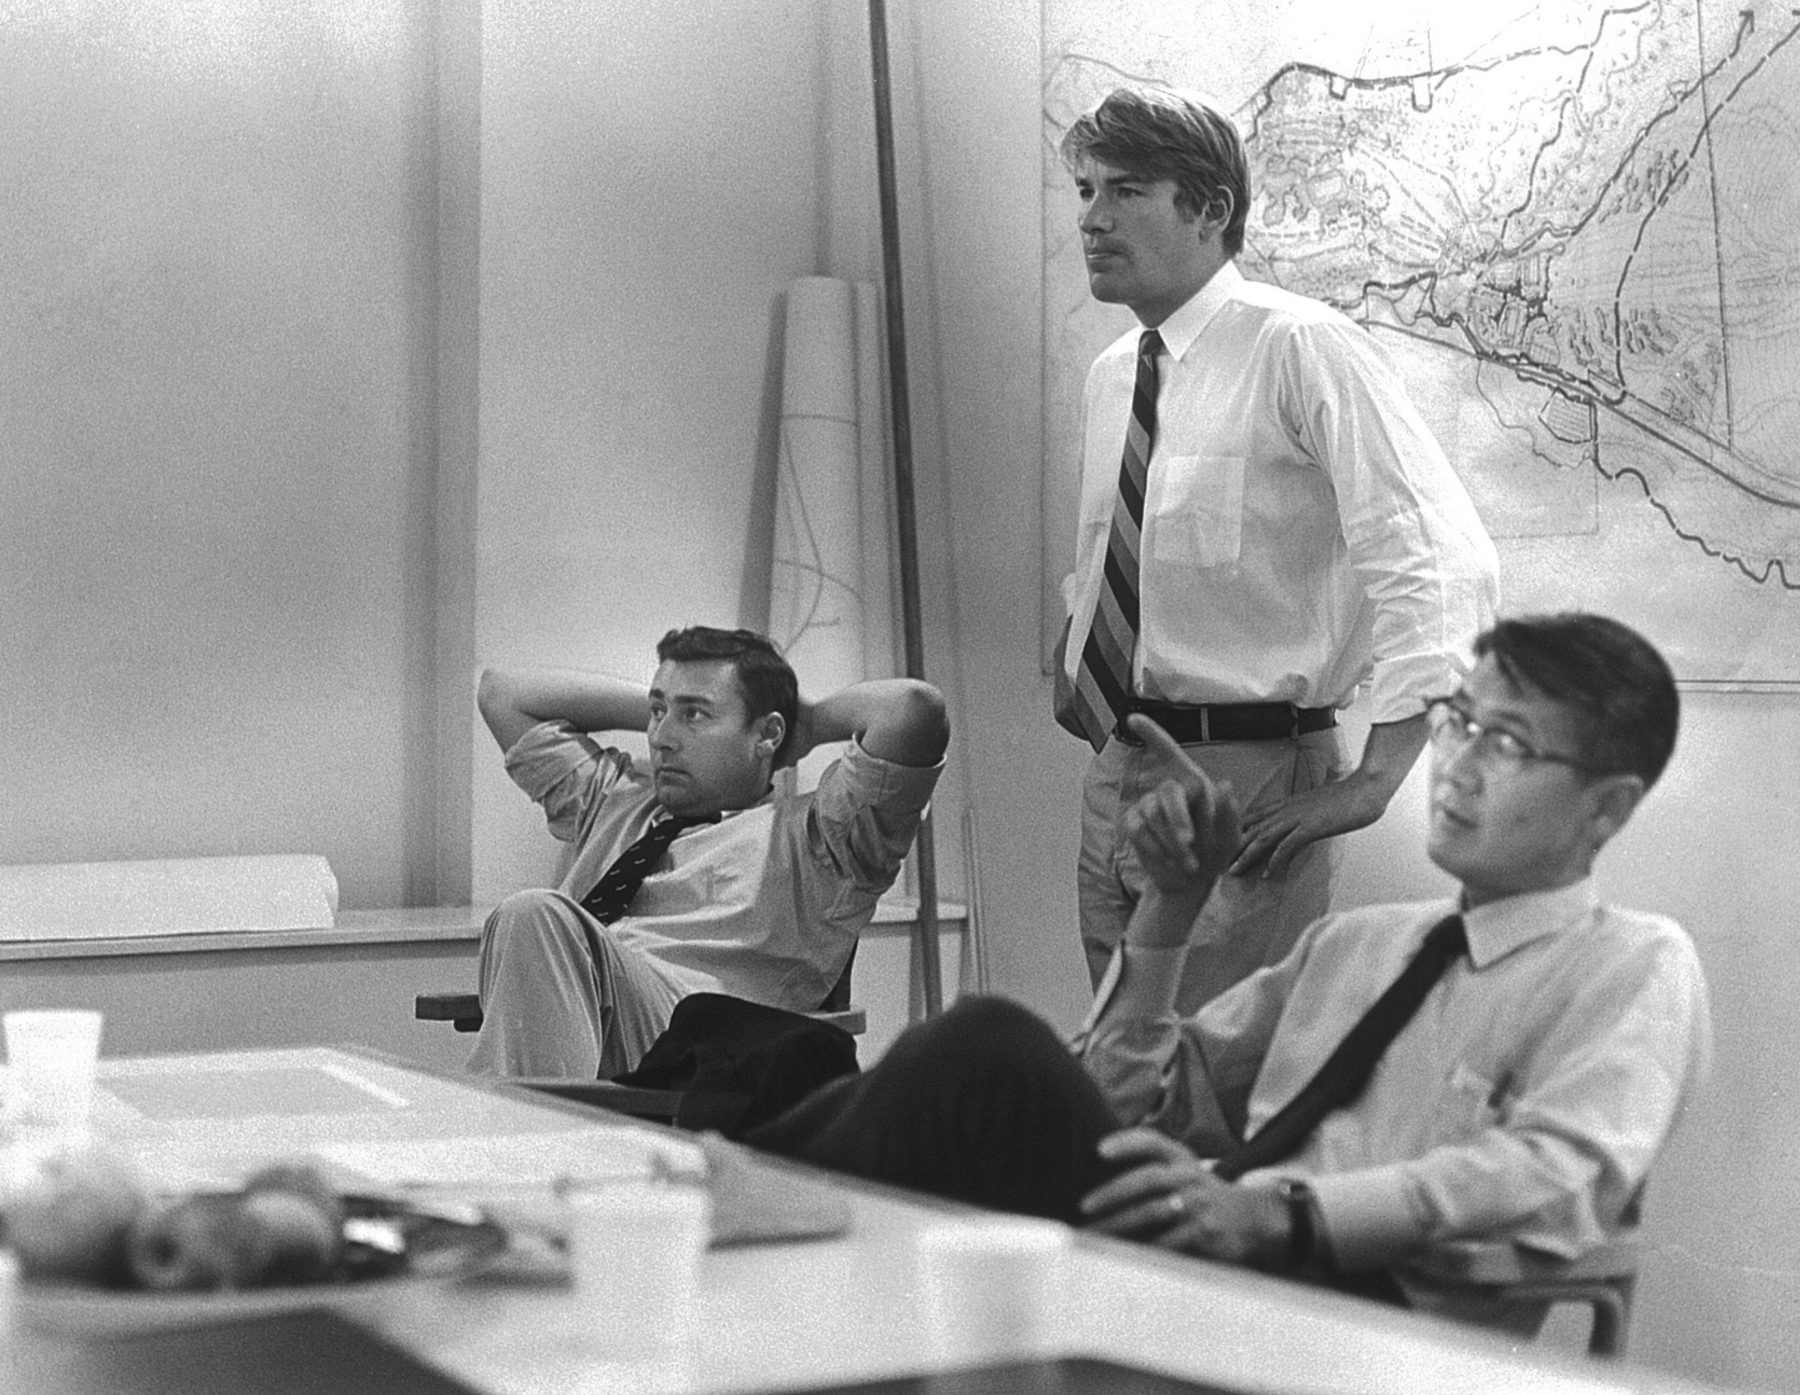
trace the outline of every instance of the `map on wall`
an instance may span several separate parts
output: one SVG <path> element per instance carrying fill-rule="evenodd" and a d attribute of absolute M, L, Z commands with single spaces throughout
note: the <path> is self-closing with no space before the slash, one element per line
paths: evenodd
<path fill-rule="evenodd" d="M 1468 487 L 1500 551 L 1506 612 L 1582 607 L 1617 615 L 1657 639 L 1687 682 L 1751 687 L 1800 683 L 1800 3 L 1759 0 L 1503 0 L 1476 6 L 1461 0 L 1044 0 L 1046 262 L 1047 626 L 1061 624 L 1054 589 L 1073 553 L 1080 387 L 1091 357 L 1132 323 L 1128 311 L 1089 299 L 1075 229 L 1076 201 L 1055 147 L 1071 119 L 1120 82 L 1185 86 L 1232 116 L 1247 139 L 1253 190 L 1243 271 L 1335 305 L 1381 339 Z"/>

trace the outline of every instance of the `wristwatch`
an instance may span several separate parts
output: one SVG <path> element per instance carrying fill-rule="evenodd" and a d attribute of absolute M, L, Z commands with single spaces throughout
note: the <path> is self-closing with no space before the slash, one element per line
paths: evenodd
<path fill-rule="evenodd" d="M 1301 1179 L 1284 1178 L 1277 1185 L 1277 1192 L 1287 1208 L 1290 1228 L 1284 1263 L 1288 1271 L 1302 1271 L 1313 1263 L 1317 1246 L 1314 1212 L 1314 1192 L 1308 1183 Z"/>

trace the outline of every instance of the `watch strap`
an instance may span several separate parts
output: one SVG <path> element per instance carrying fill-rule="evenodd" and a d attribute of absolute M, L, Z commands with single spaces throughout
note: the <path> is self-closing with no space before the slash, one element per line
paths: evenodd
<path fill-rule="evenodd" d="M 1287 1207 L 1289 1222 L 1289 1233 L 1284 1262 L 1285 1269 L 1291 1272 L 1304 1270 L 1314 1263 L 1317 1247 L 1317 1235 L 1314 1211 L 1314 1194 L 1307 1182 L 1297 1179 L 1283 1179 L 1278 1185 L 1278 1193 Z"/>

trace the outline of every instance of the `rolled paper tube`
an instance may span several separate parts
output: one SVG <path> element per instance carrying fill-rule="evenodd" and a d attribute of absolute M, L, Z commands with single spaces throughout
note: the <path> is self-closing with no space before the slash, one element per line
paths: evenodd
<path fill-rule="evenodd" d="M 771 587 L 770 630 L 811 695 L 827 694 L 864 678 L 861 535 L 860 466 L 853 289 L 847 281 L 806 277 L 790 287 L 787 312 L 781 432 Z M 800 767 L 800 788 L 809 788 L 833 753 L 826 750 Z"/>

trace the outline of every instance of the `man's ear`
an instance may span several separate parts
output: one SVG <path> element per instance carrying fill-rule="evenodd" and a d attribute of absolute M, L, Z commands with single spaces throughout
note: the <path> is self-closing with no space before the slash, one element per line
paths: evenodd
<path fill-rule="evenodd" d="M 786 735 L 787 723 L 780 712 L 771 712 L 758 719 L 759 732 L 757 744 L 759 752 L 772 758 L 780 749 Z"/>
<path fill-rule="evenodd" d="M 1216 233 L 1222 236 L 1223 230 L 1230 221 L 1234 210 L 1233 197 L 1227 190 L 1219 189 L 1210 194 L 1201 210 L 1199 219 L 1203 239 Z"/>
<path fill-rule="evenodd" d="M 1594 851 L 1598 851 L 1625 826 L 1646 792 L 1646 785 L 1641 777 L 1633 774 L 1616 774 L 1599 778 L 1589 785 L 1585 795 L 1590 804 Z"/>

